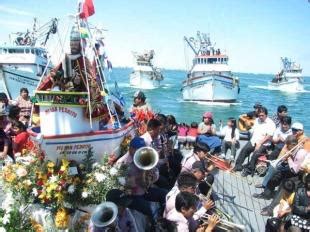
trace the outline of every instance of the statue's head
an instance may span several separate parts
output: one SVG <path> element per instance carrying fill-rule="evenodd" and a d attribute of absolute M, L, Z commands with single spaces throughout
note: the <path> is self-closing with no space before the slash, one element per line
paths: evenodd
<path fill-rule="evenodd" d="M 71 54 L 79 54 L 81 52 L 81 48 L 80 39 L 81 39 L 80 34 L 78 30 L 77 26 L 73 26 L 71 30 L 70 41 L 70 46 Z"/>

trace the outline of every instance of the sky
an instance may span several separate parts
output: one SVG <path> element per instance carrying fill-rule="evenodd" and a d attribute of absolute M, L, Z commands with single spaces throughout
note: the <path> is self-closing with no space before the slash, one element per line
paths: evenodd
<path fill-rule="evenodd" d="M 94 0 L 95 14 L 87 20 L 100 27 L 107 29 L 105 33 L 105 42 L 109 58 L 114 66 L 122 66 L 131 67 L 133 63 L 132 51 L 142 52 L 146 50 L 154 49 L 155 53 L 154 63 L 161 68 L 172 69 L 188 69 L 191 52 L 185 45 L 183 37 L 195 36 L 198 30 L 210 34 L 211 41 L 219 48 L 228 54 L 232 71 L 236 72 L 259 73 L 276 73 L 280 71 L 281 65 L 280 57 L 286 56 L 301 64 L 304 74 L 310 76 L 310 0 L 197 0 L 193 1 L 187 0 L 120 0 L 116 1 Z M 0 0 L 0 43 L 7 41 L 9 33 L 31 28 L 33 17 L 37 17 L 39 21 L 43 23 L 55 17 L 59 18 L 61 23 L 68 21 L 68 15 L 76 12 L 77 0 Z"/>

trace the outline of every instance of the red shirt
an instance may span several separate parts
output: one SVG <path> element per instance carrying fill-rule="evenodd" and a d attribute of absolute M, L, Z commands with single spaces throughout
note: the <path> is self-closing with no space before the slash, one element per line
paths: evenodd
<path fill-rule="evenodd" d="M 13 142 L 13 150 L 14 154 L 22 151 L 23 148 L 25 148 L 25 144 L 26 145 L 29 138 L 29 134 L 25 131 L 23 132 L 22 132 L 17 135 L 16 136 Z"/>
<path fill-rule="evenodd" d="M 188 137 L 189 136 L 197 137 L 198 133 L 198 128 L 189 128 L 188 132 L 187 133 Z"/>

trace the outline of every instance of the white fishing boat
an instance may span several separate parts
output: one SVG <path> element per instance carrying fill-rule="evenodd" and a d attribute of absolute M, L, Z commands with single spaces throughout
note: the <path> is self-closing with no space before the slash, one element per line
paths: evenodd
<path fill-rule="evenodd" d="M 203 33 L 197 32 L 197 39 L 184 37 L 184 39 L 195 55 L 193 61 L 192 66 L 187 75 L 187 78 L 183 81 L 181 90 L 183 95 L 183 100 L 188 101 L 211 102 L 231 103 L 236 101 L 240 90 L 238 77 L 233 75 L 228 64 L 229 59 L 227 55 L 220 51 L 220 49 L 215 49 L 211 43 L 208 35 Z"/>
<path fill-rule="evenodd" d="M 154 57 L 154 50 L 150 50 L 152 51 L 145 52 L 144 54 L 133 53 L 135 60 L 134 64 L 133 71 L 130 75 L 130 85 L 141 89 L 151 89 L 159 87 L 164 78 L 159 68 L 154 67 L 152 61 Z"/>
<path fill-rule="evenodd" d="M 281 71 L 268 83 L 269 87 L 269 88 L 282 91 L 289 92 L 296 92 L 303 91 L 304 89 L 303 84 L 302 69 L 300 65 L 290 60 L 286 57 L 281 57 L 281 59 L 283 67 Z"/>
<path fill-rule="evenodd" d="M 102 160 L 103 156 L 109 154 L 118 154 L 120 146 L 126 135 L 134 135 L 134 129 L 132 121 L 124 119 L 124 107 L 120 92 L 116 83 L 115 90 L 110 91 L 105 78 L 102 63 L 98 56 L 95 38 L 91 38 L 91 32 L 89 31 L 87 21 L 78 18 L 71 30 L 70 43 L 71 52 L 65 55 L 61 63 L 51 70 L 51 72 L 41 80 L 35 93 L 36 102 L 34 115 L 39 113 L 40 123 L 40 133 L 35 135 L 47 157 L 54 161 L 60 157 L 65 156 L 69 159 L 81 161 L 91 149 L 95 159 L 98 161 Z M 85 47 L 93 47 L 94 61 L 93 62 L 85 56 Z M 83 37 L 87 34 L 87 38 Z"/>
<path fill-rule="evenodd" d="M 37 86 L 41 76 L 45 72 L 51 69 L 53 65 L 49 61 L 45 45 L 49 36 L 57 31 L 57 19 L 54 19 L 39 28 L 36 28 L 36 19 L 32 31 L 27 30 L 26 34 L 21 32 L 15 33 L 16 37 L 11 45 L 0 46 L 0 87 L 1 91 L 5 92 L 10 99 L 16 99 L 19 95 L 19 89 L 23 87 L 27 87 L 31 95 Z M 36 45 L 40 42 L 43 38 L 42 44 Z M 37 36 L 40 35 L 40 38 Z"/>

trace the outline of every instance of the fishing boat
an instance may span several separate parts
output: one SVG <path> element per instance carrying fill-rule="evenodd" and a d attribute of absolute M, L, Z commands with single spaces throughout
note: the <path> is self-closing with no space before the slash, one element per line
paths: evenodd
<path fill-rule="evenodd" d="M 303 91 L 304 89 L 303 84 L 302 69 L 300 65 L 295 62 L 292 61 L 286 57 L 281 57 L 282 64 L 283 68 L 282 69 L 268 84 L 271 89 L 272 89 L 289 92 L 294 92 Z"/>
<path fill-rule="evenodd" d="M 41 27 L 37 29 L 37 21 L 35 18 L 32 32 L 28 30 L 24 33 L 22 32 L 14 33 L 15 37 L 13 41 L 12 45 L 8 45 L 0 46 L 0 87 L 3 92 L 5 92 L 10 99 L 16 99 L 19 95 L 19 89 L 23 87 L 28 88 L 29 92 L 32 94 L 39 82 L 41 75 L 52 68 L 52 65 L 48 58 L 47 51 L 45 47 L 47 41 L 50 35 L 57 33 L 57 19 L 52 20 Z"/>
<path fill-rule="evenodd" d="M 38 87 L 35 92 L 35 103 L 33 115 L 39 115 L 40 121 L 40 133 L 34 134 L 39 142 L 48 159 L 55 161 L 63 156 L 78 162 L 85 158 L 85 156 L 91 151 L 97 161 L 102 160 L 103 156 L 109 154 L 118 154 L 120 149 L 120 145 L 126 136 L 134 134 L 134 129 L 132 121 L 124 117 L 124 107 L 120 92 L 116 84 L 115 90 L 110 90 L 105 77 L 101 60 L 99 59 L 98 48 L 96 38 L 93 38 L 86 19 L 77 17 L 71 31 L 70 40 L 70 53 L 65 54 L 64 59 L 44 77 L 40 81 Z M 94 57 L 93 61 L 86 57 L 86 48 L 92 48 Z"/>
<path fill-rule="evenodd" d="M 152 61 L 154 57 L 154 49 L 149 51 L 142 54 L 139 54 L 136 52 L 133 53 L 134 59 L 135 59 L 134 64 L 133 71 L 130 75 L 130 85 L 141 89 L 151 89 L 159 87 L 164 78 L 159 68 L 154 67 Z"/>
<path fill-rule="evenodd" d="M 186 43 L 194 53 L 193 63 L 191 68 L 188 72 L 187 77 L 182 84 L 182 90 L 183 100 L 187 101 L 210 102 L 216 102 L 229 103 L 236 102 L 239 92 L 239 78 L 233 75 L 228 64 L 229 57 L 219 49 L 215 49 L 214 45 L 211 44 L 210 38 L 207 34 L 201 33 L 198 30 L 196 39 L 192 37 L 188 38 L 184 37 Z"/>

